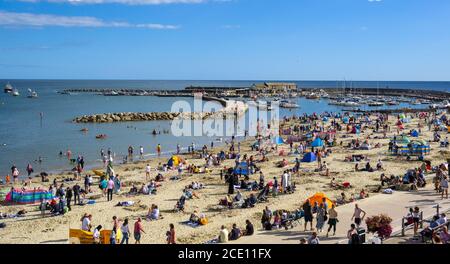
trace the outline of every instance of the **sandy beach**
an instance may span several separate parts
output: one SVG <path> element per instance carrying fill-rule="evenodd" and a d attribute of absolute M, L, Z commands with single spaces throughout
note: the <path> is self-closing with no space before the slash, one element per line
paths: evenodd
<path fill-rule="evenodd" d="M 161 172 L 166 179 L 157 190 L 157 195 L 141 195 L 130 197 L 125 196 L 134 182 L 138 188 L 145 182 L 145 169 L 147 162 L 153 168 L 157 168 L 159 163 L 166 163 L 168 158 L 155 158 L 148 161 L 139 161 L 114 167 L 122 182 L 121 194 L 113 196 L 113 201 L 107 202 L 105 197 L 101 197 L 96 177 L 93 186 L 93 192 L 86 197 L 97 197 L 95 205 L 73 206 L 71 211 L 63 215 L 41 217 L 38 205 L 16 205 L 0 206 L 0 213 L 15 213 L 25 208 L 28 212 L 24 217 L 0 220 L 7 226 L 0 229 L 0 243 L 69 243 L 69 228 L 81 228 L 80 219 L 84 213 L 92 214 L 92 226 L 102 225 L 107 229 L 112 229 L 112 216 L 122 219 L 128 218 L 132 224 L 139 217 L 145 219 L 150 205 L 155 204 L 160 208 L 162 219 L 155 221 L 143 221 L 143 227 L 146 233 L 142 238 L 142 243 L 151 244 L 166 243 L 166 232 L 172 222 L 175 226 L 178 243 L 202 243 L 217 237 L 221 226 L 225 225 L 229 230 L 234 222 L 243 229 L 247 218 L 255 225 L 255 229 L 261 229 L 260 218 L 264 208 L 292 210 L 299 208 L 307 198 L 318 192 L 323 192 L 333 201 L 344 191 L 347 196 L 358 195 L 362 188 L 369 192 L 369 199 L 375 196 L 384 194 L 371 192 L 380 184 L 380 174 L 403 176 L 407 170 L 419 167 L 423 163 L 413 158 L 410 162 L 387 154 L 388 144 L 392 136 L 397 133 L 395 124 L 398 118 L 392 114 L 389 118 L 390 131 L 384 139 L 382 133 L 375 133 L 372 128 L 365 129 L 359 134 L 349 134 L 345 130 L 337 132 L 336 137 L 338 145 L 332 148 L 332 154 L 322 160 L 327 162 L 330 176 L 325 176 L 323 172 L 313 172 L 317 167 L 317 162 L 308 163 L 302 162 L 299 176 L 293 175 L 292 181 L 297 185 L 296 193 L 270 197 L 268 202 L 256 204 L 255 208 L 239 209 L 229 209 L 218 205 L 220 199 L 226 198 L 228 186 L 220 177 L 220 170 L 224 167 L 234 167 L 234 159 L 228 159 L 219 167 L 214 167 L 210 173 L 196 174 L 183 173 L 181 180 L 173 181 L 168 179 L 177 174 L 177 170 Z M 259 163 L 267 181 L 275 177 L 280 178 L 284 170 L 295 166 L 295 158 L 300 155 L 280 156 L 279 151 L 289 152 L 289 144 L 283 144 L 275 151 L 268 155 L 269 162 Z M 185 186 L 193 182 L 201 182 L 207 187 L 197 191 L 200 197 L 186 201 L 185 212 L 174 212 L 174 207 Z M 355 171 L 355 162 L 344 162 L 346 156 L 362 154 L 368 157 L 372 166 L 376 166 L 377 161 L 381 158 L 385 170 L 372 172 Z M 440 148 L 439 143 L 431 142 L 431 154 L 425 157 L 435 166 L 447 161 L 448 149 Z M 423 126 L 419 138 L 428 141 L 433 140 L 433 131 L 429 131 L 423 120 L 413 117 L 409 123 L 405 123 L 404 133 L 417 128 L 420 121 Z M 194 228 L 180 223 L 188 220 L 190 215 L 195 211 L 206 214 L 209 221 L 207 225 Z M 344 147 L 353 139 L 368 140 L 372 147 L 380 143 L 380 148 L 373 148 L 369 150 L 350 150 Z M 47 189 L 55 176 L 59 185 L 64 178 L 73 177 L 73 173 L 62 173 L 57 175 L 50 175 L 50 183 L 40 184 L 40 178 L 34 178 L 31 187 L 43 187 Z M 197 155 L 186 154 L 181 156 L 190 164 L 202 166 L 206 162 Z M 256 151 L 251 151 L 250 146 L 255 140 L 249 138 L 241 143 L 241 154 L 257 155 Z M 329 183 L 333 177 L 339 182 L 350 182 L 352 187 L 344 190 L 332 188 Z M 132 201 L 142 206 L 126 207 L 115 207 L 119 201 Z M 286 158 L 290 164 L 285 168 L 279 168 L 274 164 Z M 216 154 L 222 150 L 228 151 L 228 146 L 214 148 L 211 152 Z M 250 176 L 250 181 L 258 181 L 259 173 Z M 152 170 L 151 177 L 155 177 L 157 172 Z M 365 162 L 360 162 L 360 168 L 365 167 Z M 246 191 L 243 196 L 248 197 L 251 193 Z M 390 209 L 386 206 L 385 213 L 389 214 Z M 63 183 L 67 187 L 75 183 Z M 93 171 L 85 171 L 83 175 Z M 135 243 L 132 238 L 129 243 Z M 84 183 L 79 181 L 81 187 Z M 325 127 L 330 125 L 326 122 Z"/>

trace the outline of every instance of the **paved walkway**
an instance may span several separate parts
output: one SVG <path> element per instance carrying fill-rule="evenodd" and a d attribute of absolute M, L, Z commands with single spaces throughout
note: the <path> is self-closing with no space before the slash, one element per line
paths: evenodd
<path fill-rule="evenodd" d="M 410 207 L 418 206 L 423 213 L 424 220 L 431 217 L 436 213 L 436 205 L 438 204 L 442 207 L 441 211 L 443 212 L 450 209 L 450 199 L 444 200 L 433 190 L 432 184 L 428 184 L 428 187 L 417 192 L 396 192 L 390 195 L 386 194 L 381 194 L 362 200 L 358 201 L 359 207 L 367 212 L 366 217 L 376 215 L 382 213 L 386 214 L 392 218 L 393 233 L 400 232 L 401 228 L 402 218 L 407 214 Z M 301 238 L 306 238 L 312 232 L 304 232 L 304 224 L 302 220 L 301 224 L 289 230 L 255 231 L 255 235 L 248 237 L 243 237 L 235 241 L 229 243 L 244 244 L 298 244 Z M 338 216 L 339 222 L 337 226 L 336 236 L 331 236 L 326 239 L 326 230 L 318 235 L 322 244 L 341 243 L 347 243 L 347 239 L 346 234 L 352 222 L 351 220 L 354 210 L 354 203 L 337 207 Z M 367 234 L 365 238 L 370 238 L 371 234 Z M 255 225 L 260 226 L 260 222 Z M 361 226 L 365 227 L 365 223 Z M 315 225 L 315 220 L 313 226 Z"/>

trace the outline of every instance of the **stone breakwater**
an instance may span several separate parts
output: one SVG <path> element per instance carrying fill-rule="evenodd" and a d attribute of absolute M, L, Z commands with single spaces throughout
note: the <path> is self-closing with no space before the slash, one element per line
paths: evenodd
<path fill-rule="evenodd" d="M 215 113 L 184 113 L 176 112 L 178 113 L 168 112 L 158 112 L 140 113 L 122 112 L 120 113 L 109 113 L 90 115 L 85 115 L 74 119 L 73 122 L 78 123 L 107 123 L 120 122 L 143 121 L 161 121 L 166 120 L 168 121 L 178 119 L 183 119 L 200 120 L 205 119 L 214 114 Z"/>
<path fill-rule="evenodd" d="M 108 123 L 121 122 L 144 121 L 169 121 L 179 119 L 202 120 L 212 118 L 218 119 L 222 118 L 239 117 L 244 116 L 249 107 L 245 103 L 236 101 L 226 101 L 225 107 L 215 112 L 159 112 L 137 113 L 129 112 L 96 114 L 92 115 L 84 115 L 73 119 L 73 122 L 78 123 Z"/>

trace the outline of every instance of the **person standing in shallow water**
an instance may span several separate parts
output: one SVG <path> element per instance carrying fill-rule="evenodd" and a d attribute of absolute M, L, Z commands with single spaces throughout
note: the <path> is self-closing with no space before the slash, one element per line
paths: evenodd
<path fill-rule="evenodd" d="M 161 146 L 159 143 L 156 148 L 156 150 L 159 157 L 161 154 Z"/>

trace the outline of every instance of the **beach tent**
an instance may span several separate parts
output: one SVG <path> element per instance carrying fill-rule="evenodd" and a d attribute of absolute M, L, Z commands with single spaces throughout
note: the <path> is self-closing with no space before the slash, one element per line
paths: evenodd
<path fill-rule="evenodd" d="M 275 138 L 275 142 L 277 145 L 281 145 L 285 143 L 284 142 L 282 138 L 278 136 L 278 137 Z"/>
<path fill-rule="evenodd" d="M 320 205 L 321 205 L 323 201 L 323 197 L 324 198 L 329 210 L 332 207 L 333 203 L 324 193 L 317 193 L 307 199 L 309 200 L 311 206 L 314 206 L 315 202 L 319 203 L 317 204 Z"/>
<path fill-rule="evenodd" d="M 236 167 L 235 166 L 234 173 L 241 175 L 249 175 L 249 170 L 247 162 L 243 162 L 239 163 Z"/>
<path fill-rule="evenodd" d="M 314 147 L 322 147 L 324 144 L 323 140 L 319 138 L 317 138 L 312 142 L 311 146 Z"/>
<path fill-rule="evenodd" d="M 178 166 L 179 164 L 183 162 L 182 158 L 181 158 L 178 156 L 173 156 L 168 160 L 167 164 L 169 167 Z"/>
<path fill-rule="evenodd" d="M 329 118 L 328 120 L 328 117 L 323 117 L 322 121 L 324 122 L 328 122 Z"/>
<path fill-rule="evenodd" d="M 411 136 L 414 137 L 418 137 L 420 135 L 418 131 L 417 130 L 413 130 L 411 133 Z"/>
<path fill-rule="evenodd" d="M 317 159 L 315 154 L 311 152 L 307 153 L 303 156 L 302 162 L 313 162 L 317 160 L 315 159 Z"/>
<path fill-rule="evenodd" d="M 44 190 L 39 189 L 33 190 L 27 190 L 23 191 L 20 189 L 13 189 L 15 190 L 9 192 L 6 196 L 5 201 L 9 203 L 20 204 L 33 204 L 40 203 L 42 199 L 46 200 L 50 200 L 54 198 L 54 197 L 51 192 Z"/>

